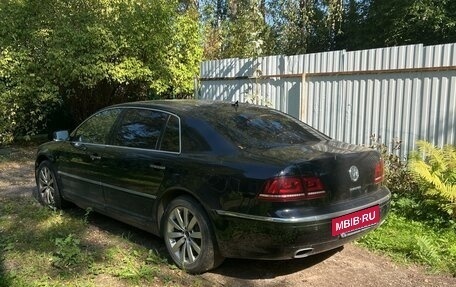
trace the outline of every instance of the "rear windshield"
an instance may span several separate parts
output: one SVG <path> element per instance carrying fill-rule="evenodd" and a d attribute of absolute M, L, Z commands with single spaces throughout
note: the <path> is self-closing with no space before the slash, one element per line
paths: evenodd
<path fill-rule="evenodd" d="M 304 144 L 329 139 L 329 138 L 300 121 L 292 117 L 275 110 L 268 109 L 257 107 L 251 107 L 237 110 L 233 109 L 221 110 L 212 115 L 212 119 L 208 119 L 215 127 L 218 131 L 241 149 L 248 148 L 271 148 L 286 145 Z"/>

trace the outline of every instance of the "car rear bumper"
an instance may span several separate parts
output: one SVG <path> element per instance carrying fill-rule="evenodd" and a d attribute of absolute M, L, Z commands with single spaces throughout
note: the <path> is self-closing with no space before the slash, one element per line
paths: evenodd
<path fill-rule="evenodd" d="M 216 235 L 221 253 L 226 257 L 266 259 L 288 259 L 304 257 L 337 248 L 363 235 L 379 226 L 385 219 L 389 211 L 391 195 L 387 188 L 381 187 L 380 193 L 381 197 L 374 200 L 365 200 L 362 204 L 345 206 L 341 204 L 329 212 L 302 217 L 293 217 L 287 218 L 259 216 L 222 211 L 216 211 L 215 225 Z M 332 219 L 377 205 L 380 210 L 380 220 L 378 224 L 332 237 Z"/>

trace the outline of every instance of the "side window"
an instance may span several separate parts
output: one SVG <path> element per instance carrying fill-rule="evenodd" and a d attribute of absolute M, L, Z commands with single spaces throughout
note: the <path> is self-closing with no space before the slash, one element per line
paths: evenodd
<path fill-rule="evenodd" d="M 139 148 L 150 149 L 156 149 L 158 140 L 169 115 L 164 113 L 145 109 L 131 109 L 126 109 L 123 115 L 122 119 L 114 136 L 113 144 L 122 146 Z"/>
<path fill-rule="evenodd" d="M 72 134 L 72 139 L 76 141 L 87 143 L 102 144 L 106 144 L 109 134 L 113 125 L 117 118 L 120 113 L 120 109 L 109 109 L 100 112 L 94 115 L 81 124 Z"/>
<path fill-rule="evenodd" d="M 176 152 L 180 152 L 180 127 L 179 120 L 176 116 L 170 115 L 172 116 L 169 116 L 168 122 L 162 139 L 160 149 L 164 151 Z"/>

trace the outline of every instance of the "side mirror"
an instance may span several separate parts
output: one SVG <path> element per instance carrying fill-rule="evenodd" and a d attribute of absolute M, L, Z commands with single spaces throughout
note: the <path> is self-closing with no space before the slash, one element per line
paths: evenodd
<path fill-rule="evenodd" d="M 56 141 L 65 141 L 69 139 L 69 132 L 67 130 L 63 130 L 61 131 L 57 131 L 53 133 L 53 140 Z"/>

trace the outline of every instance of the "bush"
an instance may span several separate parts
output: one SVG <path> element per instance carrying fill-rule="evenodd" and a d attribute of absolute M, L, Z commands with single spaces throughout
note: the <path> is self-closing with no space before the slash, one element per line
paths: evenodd
<path fill-rule="evenodd" d="M 456 242 L 455 238 L 456 224 L 454 218 L 454 213 L 448 212 L 448 207 L 451 199 L 446 192 L 452 189 L 448 187 L 440 188 L 446 185 L 454 186 L 454 178 L 456 159 L 456 153 L 454 147 L 446 147 L 442 149 L 437 149 L 428 143 L 418 142 L 418 151 L 411 154 L 408 161 L 402 160 L 396 155 L 400 149 L 400 141 L 395 141 L 392 148 L 380 143 L 377 138 L 373 137 L 371 147 L 380 151 L 385 162 L 385 184 L 392 192 L 391 212 L 385 224 L 379 227 L 377 231 L 371 233 L 359 240 L 360 243 L 374 250 L 380 250 L 401 261 L 416 262 L 429 266 L 432 270 L 448 272 L 456 276 Z"/>
<path fill-rule="evenodd" d="M 394 213 L 409 219 L 427 223 L 430 225 L 445 228 L 456 225 L 446 209 L 448 205 L 448 201 L 433 192 L 429 192 L 430 185 L 416 174 L 412 168 L 416 159 L 416 153 L 408 163 L 405 159 L 401 159 L 398 155 L 401 148 L 401 142 L 398 140 L 394 141 L 391 150 L 387 145 L 380 143 L 378 138 L 372 135 L 370 147 L 378 150 L 381 154 L 385 164 L 385 179 L 384 184 L 389 188 L 392 193 L 392 201 L 391 206 Z M 446 161 L 452 161 L 449 157 Z"/>
<path fill-rule="evenodd" d="M 399 154 L 401 147 L 401 140 L 396 140 L 392 142 L 391 152 L 390 147 L 384 144 L 380 143 L 380 138 L 373 135 L 371 138 L 371 143 L 370 147 L 375 149 L 379 151 L 384 161 L 385 175 L 385 179 L 384 183 L 390 190 L 394 194 L 409 194 L 415 192 L 418 188 L 418 183 L 417 181 L 410 172 L 407 165 L 407 161 L 405 159 L 401 159 L 397 154 Z"/>
<path fill-rule="evenodd" d="M 27 52 L 21 51 L 12 52 L 7 49 L 1 50 L 0 46 L 0 146 L 10 143 L 17 135 L 26 136 L 31 136 L 41 132 L 46 125 L 49 114 L 59 106 L 58 92 L 58 88 L 48 81 L 30 72 L 24 63 L 27 62 L 33 62 L 32 58 Z"/>
<path fill-rule="evenodd" d="M 422 192 L 427 201 L 434 203 L 441 210 L 448 213 L 454 219 L 456 219 L 456 148 L 453 146 L 446 146 L 442 148 L 437 148 L 428 142 L 422 141 L 417 142 L 418 151 L 411 154 L 410 161 L 410 169 L 414 176 L 418 178 Z"/>
<path fill-rule="evenodd" d="M 66 120 L 72 127 L 100 108 L 122 102 L 148 99 L 152 95 L 163 97 L 177 97 L 192 94 L 194 77 L 198 72 L 202 54 L 196 7 L 180 10 L 180 2 L 176 0 L 166 1 L 162 0 L 152 1 L 51 0 L 31 1 L 12 0 L 0 2 L 0 88 L 0 145 L 10 143 L 16 136 L 29 136 L 43 132 L 48 128 L 70 128 L 63 125 Z"/>

